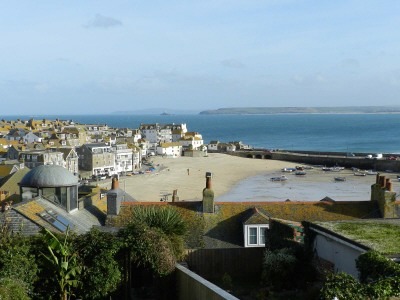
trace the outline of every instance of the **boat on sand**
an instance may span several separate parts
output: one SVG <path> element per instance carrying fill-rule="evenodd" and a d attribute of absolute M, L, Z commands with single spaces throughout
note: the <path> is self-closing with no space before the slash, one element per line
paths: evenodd
<path fill-rule="evenodd" d="M 276 181 L 286 181 L 288 178 L 284 175 L 280 175 L 282 176 L 274 177 L 270 178 L 270 180 L 275 182 Z"/>
<path fill-rule="evenodd" d="M 334 180 L 340 182 L 346 181 L 346 178 L 344 177 L 335 177 Z"/>

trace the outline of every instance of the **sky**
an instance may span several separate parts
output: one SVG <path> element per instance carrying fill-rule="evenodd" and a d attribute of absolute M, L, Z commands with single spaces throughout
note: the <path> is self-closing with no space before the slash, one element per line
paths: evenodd
<path fill-rule="evenodd" d="M 136 111 L 154 108 L 166 108 L 185 111 L 197 111 L 227 107 L 355 106 L 400 105 L 400 1 L 340 0 L 335 1 L 315 0 L 207 0 L 195 1 L 189 0 L 65 1 L 43 0 L 34 1 L 5 0 L 0 2 L 0 114 L 7 115 L 55 114 L 101 114 L 119 111 Z"/>

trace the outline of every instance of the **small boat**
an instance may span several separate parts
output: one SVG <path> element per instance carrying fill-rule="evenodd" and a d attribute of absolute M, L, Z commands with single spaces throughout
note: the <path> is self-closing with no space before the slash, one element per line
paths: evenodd
<path fill-rule="evenodd" d="M 335 166 L 333 167 L 323 167 L 322 169 L 323 171 L 327 171 L 338 172 L 344 169 L 344 167 Z"/>
<path fill-rule="evenodd" d="M 356 172 L 355 171 L 354 176 L 366 176 L 367 174 L 363 172 Z"/>
<path fill-rule="evenodd" d="M 296 171 L 296 168 L 284 168 L 280 170 L 283 172 L 292 172 Z"/>
<path fill-rule="evenodd" d="M 300 166 L 296 166 L 295 169 L 299 171 L 303 171 L 304 169 L 304 167 Z"/>
<path fill-rule="evenodd" d="M 306 172 L 304 171 L 299 171 L 301 170 L 297 171 L 296 170 L 295 175 L 302 176 L 306 175 Z"/>
<path fill-rule="evenodd" d="M 310 170 L 314 168 L 311 166 L 303 166 L 304 170 Z"/>
<path fill-rule="evenodd" d="M 281 175 L 283 176 L 275 177 L 270 178 L 271 181 L 286 181 L 288 179 L 285 175 Z"/>
<path fill-rule="evenodd" d="M 346 181 L 346 178 L 344 177 L 335 177 L 334 180 L 337 181 L 341 182 Z"/>
<path fill-rule="evenodd" d="M 369 175 L 377 175 L 378 173 L 378 172 L 371 170 L 366 171 L 366 174 Z"/>

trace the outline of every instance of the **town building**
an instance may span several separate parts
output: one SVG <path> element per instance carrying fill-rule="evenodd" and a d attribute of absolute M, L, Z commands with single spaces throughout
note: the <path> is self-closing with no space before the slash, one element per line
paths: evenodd
<path fill-rule="evenodd" d="M 79 169 L 83 171 L 90 171 L 91 174 L 95 176 L 102 175 L 110 176 L 116 174 L 115 165 L 115 153 L 112 151 L 112 147 L 104 143 L 93 143 L 89 144 L 85 144 L 80 147 L 76 149 L 79 159 Z"/>

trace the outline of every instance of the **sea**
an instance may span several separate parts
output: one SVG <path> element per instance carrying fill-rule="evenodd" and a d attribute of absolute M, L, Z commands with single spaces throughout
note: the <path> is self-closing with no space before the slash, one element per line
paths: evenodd
<path fill-rule="evenodd" d="M 3 119 L 12 120 L 20 119 L 27 120 L 31 118 L 38 119 L 52 119 L 71 120 L 77 123 L 88 124 L 106 124 L 111 127 L 128 128 L 137 128 L 142 124 L 160 123 L 158 124 L 186 123 L 188 130 L 201 133 L 205 143 L 217 140 L 221 142 L 240 141 L 255 148 L 269 149 L 345 152 L 374 154 L 372 153 L 385 153 L 400 154 L 400 114 L 285 114 L 263 115 L 146 115 L 110 114 L 108 115 L 46 115 L 24 116 L 4 116 Z M 375 179 L 374 175 L 367 178 L 352 176 L 352 172 L 340 176 L 347 176 L 348 180 L 344 182 L 335 182 L 332 176 L 328 176 L 316 168 L 313 172 L 321 172 L 319 182 L 293 176 L 286 182 L 278 183 L 269 181 L 271 176 L 279 176 L 281 172 L 260 174 L 243 180 L 236 185 L 227 193 L 218 197 L 215 201 L 285 201 L 293 199 L 305 201 L 313 201 L 328 197 L 340 201 L 368 200 L 370 196 L 370 187 Z M 393 173 L 394 189 L 400 196 L 400 184 Z"/>
<path fill-rule="evenodd" d="M 20 119 L 25 120 L 32 118 L 39 119 L 45 118 L 54 119 L 71 120 L 75 122 L 87 124 L 106 124 L 112 127 L 126 128 L 137 128 L 142 124 L 158 123 L 162 124 L 177 123 L 186 123 L 188 130 L 199 132 L 203 137 L 205 143 L 212 141 L 228 142 L 233 141 L 240 141 L 255 148 L 271 149 L 319 151 L 370 153 L 387 153 L 400 154 L 400 114 L 284 114 L 262 115 L 202 115 L 198 114 L 184 115 L 139 115 L 109 114 L 107 115 L 46 115 L 24 116 L 7 116 L 1 117 L 8 120 Z"/>

